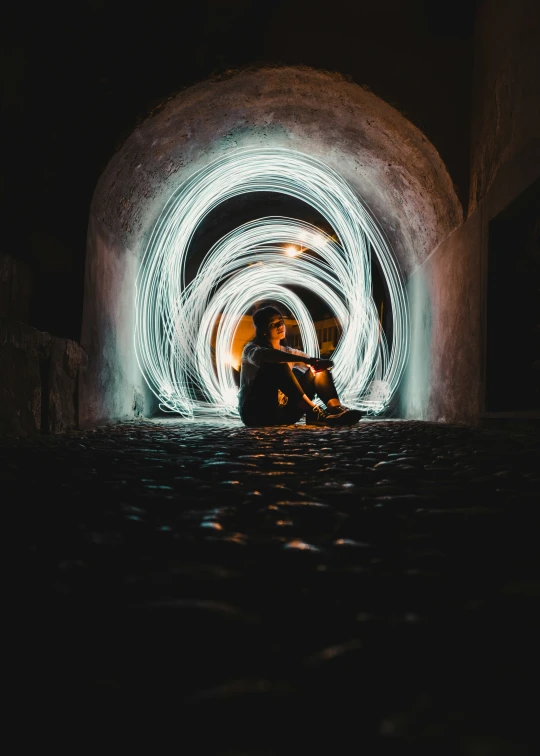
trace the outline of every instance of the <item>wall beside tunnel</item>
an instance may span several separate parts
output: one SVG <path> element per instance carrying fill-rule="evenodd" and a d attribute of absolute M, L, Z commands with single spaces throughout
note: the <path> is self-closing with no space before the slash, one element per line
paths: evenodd
<path fill-rule="evenodd" d="M 408 290 L 411 306 L 412 335 L 410 358 L 402 394 L 402 413 L 408 417 L 451 422 L 456 421 L 474 423 L 485 413 L 488 249 L 491 221 L 526 191 L 540 176 L 540 72 L 539 19 L 534 0 L 487 0 L 479 9 L 475 33 L 470 201 L 468 218 L 420 264 L 408 279 Z"/>
<path fill-rule="evenodd" d="M 405 417 L 432 421 L 476 423 L 479 414 L 481 382 L 480 325 L 481 263 L 479 254 L 482 230 L 480 213 L 475 213 L 466 223 L 452 233 L 411 275 L 407 284 L 411 317 L 411 331 L 410 354 L 401 394 L 401 414 Z"/>
<path fill-rule="evenodd" d="M 135 283 L 138 267 L 151 230 L 168 198 L 189 176 L 218 157 L 245 147 L 269 146 L 293 149 L 323 160 L 346 179 L 379 222 L 393 248 L 404 279 L 408 279 L 462 222 L 462 212 L 449 175 L 435 148 L 417 128 L 379 97 L 339 76 L 305 67 L 251 69 L 192 87 L 167 102 L 161 110 L 142 124 L 112 159 L 96 188 L 91 208 L 88 237 L 82 343 L 89 356 L 88 368 L 81 377 L 80 421 L 82 427 L 130 418 L 138 414 L 151 414 L 154 406 L 137 366 L 133 348 Z"/>

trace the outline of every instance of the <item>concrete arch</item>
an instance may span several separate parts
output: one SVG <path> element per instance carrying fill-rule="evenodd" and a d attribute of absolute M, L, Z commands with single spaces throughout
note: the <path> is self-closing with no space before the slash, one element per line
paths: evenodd
<path fill-rule="evenodd" d="M 89 368 L 82 379 L 80 415 L 82 426 L 144 414 L 144 391 L 133 349 L 135 277 L 148 235 L 168 198 L 190 175 L 224 153 L 246 147 L 275 146 L 303 152 L 323 160 L 345 178 L 379 221 L 394 249 L 399 266 L 406 279 L 462 221 L 462 211 L 449 175 L 437 151 L 421 132 L 392 107 L 368 91 L 335 75 L 307 68 L 279 67 L 243 71 L 221 79 L 199 83 L 171 99 L 161 110 L 138 127 L 108 165 L 97 186 L 91 206 L 87 252 L 82 342 L 90 357 Z"/>

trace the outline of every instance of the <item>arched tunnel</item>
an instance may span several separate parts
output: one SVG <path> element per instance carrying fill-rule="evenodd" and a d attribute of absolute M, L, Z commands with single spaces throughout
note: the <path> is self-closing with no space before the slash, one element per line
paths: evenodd
<path fill-rule="evenodd" d="M 89 225 L 82 344 L 91 358 L 81 384 L 81 425 L 87 426 L 155 412 L 155 404 L 141 376 L 134 348 L 136 279 L 149 239 L 168 200 L 192 176 L 221 158 L 234 162 L 245 150 L 283 150 L 317 159 L 338 174 L 368 209 L 386 237 L 404 288 L 409 287 L 410 318 L 405 327 L 411 334 L 405 347 L 407 368 L 402 371 L 395 413 L 403 417 L 437 419 L 471 419 L 475 410 L 460 392 L 460 369 L 456 373 L 454 396 L 445 398 L 447 409 L 440 409 L 439 387 L 449 367 L 436 360 L 438 334 L 426 332 L 425 319 L 436 320 L 435 304 L 427 283 L 417 273 L 431 254 L 462 222 L 462 210 L 443 162 L 428 139 L 400 113 L 373 94 L 340 76 L 305 68 L 265 67 L 198 84 L 166 103 L 161 111 L 143 123 L 129 138 L 102 175 L 93 198 Z M 262 195 L 254 184 L 237 205 L 221 208 L 223 234 L 235 225 L 235 216 L 254 219 L 259 215 L 301 216 L 324 222 L 313 206 L 287 205 L 286 195 Z M 186 250 L 191 259 L 204 254 L 205 224 L 215 237 L 219 235 L 219 200 L 213 199 L 212 214 L 200 218 L 195 243 L 199 250 Z M 232 182 L 242 166 L 229 167 Z"/>
<path fill-rule="evenodd" d="M 63 10 L 53 4 L 34 9 L 7 44 L 8 164 L 5 247 L 0 252 L 0 495 L 6 516 L 5 540 L 17 542 L 7 584 L 16 586 L 12 655 L 18 744 L 31 753 L 49 747 L 68 754 L 178 750 L 191 756 L 349 756 L 522 756 L 539 751 L 536 696 L 540 623 L 539 493 L 540 329 L 540 16 L 536 0 L 387 1 L 383 4 L 289 0 L 266 5 L 247 0 L 129 6 L 94 0 Z M 245 365 L 289 383 L 270 386 L 279 424 L 260 422 L 238 408 Z M 261 363 L 241 357 L 253 338 L 258 308 L 271 304 L 255 335 Z"/>

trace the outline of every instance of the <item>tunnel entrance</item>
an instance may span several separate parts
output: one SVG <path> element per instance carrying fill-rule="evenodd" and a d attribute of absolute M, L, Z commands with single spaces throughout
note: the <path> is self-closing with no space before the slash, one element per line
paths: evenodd
<path fill-rule="evenodd" d="M 394 293 L 403 301 L 407 279 L 462 220 L 462 211 L 449 175 L 434 147 L 414 125 L 377 96 L 337 75 L 300 67 L 270 67 L 237 72 L 223 79 L 204 81 L 175 96 L 136 129 L 106 168 L 95 191 L 89 220 L 82 341 L 90 360 L 80 386 L 80 427 L 156 413 L 156 400 L 147 383 L 157 351 L 147 361 L 134 347 L 134 332 L 141 333 L 140 272 L 147 251 L 156 239 L 171 199 L 219 160 L 233 160 L 246 151 L 285 151 L 322 164 L 351 190 L 352 204 L 367 209 L 363 241 L 355 245 L 367 260 L 376 237 L 390 253 L 374 256 L 362 274 L 355 273 L 350 232 L 341 228 L 317 201 L 308 201 L 309 211 L 299 209 L 300 194 L 253 184 L 235 199 L 225 180 L 218 201 L 204 210 L 189 232 L 174 235 L 182 248 L 183 271 L 159 279 L 167 298 L 180 279 L 187 287 L 195 278 L 198 254 L 224 235 L 232 218 L 238 226 L 244 212 L 243 239 L 257 232 L 252 223 L 266 203 L 273 230 L 272 243 L 278 249 L 295 234 L 302 247 L 301 233 L 319 233 L 336 238 L 351 262 L 341 280 L 359 275 L 358 291 L 362 291 L 371 330 L 380 329 L 381 309 L 387 346 L 386 382 L 395 394 L 406 357 L 408 333 L 401 315 L 407 309 L 393 300 Z M 260 296 L 280 300 L 292 315 L 295 308 L 307 310 L 328 301 L 328 294 L 310 303 L 308 290 L 318 289 L 297 273 L 287 284 L 289 292 L 253 291 L 252 302 Z M 368 396 L 369 372 L 376 361 L 374 339 L 363 339 L 370 357 L 362 363 L 369 366 L 356 385 L 351 370 L 346 381 L 351 388 L 351 401 Z M 161 314 L 153 320 L 158 338 L 167 340 L 172 354 L 182 309 L 173 304 L 174 316 L 163 331 Z M 308 326 L 300 337 L 306 351 L 319 349 L 316 330 Z M 287 240 L 278 235 L 275 218 L 301 219 L 287 225 Z M 328 194 L 324 179 L 316 187 L 323 197 Z M 322 325 L 319 340 L 328 340 L 328 328 Z M 189 369 L 181 383 L 189 389 Z M 338 307 L 355 297 L 349 292 Z M 325 256 L 312 249 L 314 259 Z M 191 246 L 192 254 L 183 254 Z"/>

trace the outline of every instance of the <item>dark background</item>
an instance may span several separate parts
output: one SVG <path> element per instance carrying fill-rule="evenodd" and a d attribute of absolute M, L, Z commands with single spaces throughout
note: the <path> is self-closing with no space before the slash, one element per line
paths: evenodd
<path fill-rule="evenodd" d="M 539 379 L 540 351 L 540 179 L 537 179 L 531 186 L 489 223 L 489 256 L 487 290 L 488 312 L 486 382 L 486 411 L 521 411 L 540 410 L 540 383 Z"/>
<path fill-rule="evenodd" d="M 69 6 L 62 3 L 20 7 L 7 21 L 8 37 L 3 48 L 4 124 L 7 130 L 3 195 L 5 252 L 28 264 L 34 276 L 31 321 L 36 328 L 76 339 L 80 337 L 87 217 L 92 194 L 102 170 L 136 125 L 167 97 L 197 81 L 229 69 L 264 63 L 303 64 L 343 73 L 396 107 L 429 137 L 446 163 L 464 207 L 468 196 L 470 100 L 472 69 L 472 39 L 476 1 L 459 0 L 445 4 L 431 0 L 388 0 L 382 3 L 310 0 L 278 0 L 267 5 L 255 0 L 202 0 L 196 3 L 123 4 L 97 0 L 85 0 Z"/>

